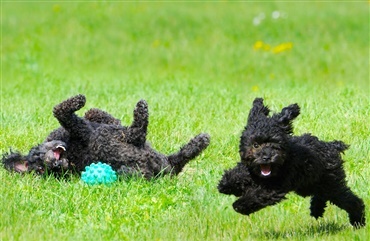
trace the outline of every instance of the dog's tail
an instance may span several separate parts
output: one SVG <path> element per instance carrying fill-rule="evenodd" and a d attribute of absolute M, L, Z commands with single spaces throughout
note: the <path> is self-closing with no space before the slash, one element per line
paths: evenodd
<path fill-rule="evenodd" d="M 203 133 L 198 135 L 192 139 L 185 145 L 181 148 L 179 152 L 172 154 L 168 156 L 168 160 L 171 166 L 172 170 L 172 174 L 176 175 L 181 172 L 183 168 L 189 161 L 193 159 L 200 154 L 203 150 L 207 148 L 210 142 L 210 137 L 207 133 Z"/>
<path fill-rule="evenodd" d="M 338 151 L 343 153 L 343 152 L 349 148 L 349 145 L 348 145 L 341 141 L 334 140 L 334 141 L 328 143 Z"/>

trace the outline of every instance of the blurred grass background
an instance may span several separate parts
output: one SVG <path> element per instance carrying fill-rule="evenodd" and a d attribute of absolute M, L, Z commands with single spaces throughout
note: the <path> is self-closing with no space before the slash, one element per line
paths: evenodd
<path fill-rule="evenodd" d="M 349 225 L 346 213 L 333 206 L 328 207 L 326 215 L 319 222 L 309 217 L 309 200 L 292 195 L 284 202 L 247 217 L 235 213 L 231 206 L 234 199 L 217 193 L 216 187 L 224 169 L 231 167 L 238 161 L 238 141 L 254 97 L 263 97 L 273 111 L 296 101 L 302 108 L 301 115 L 295 122 L 295 134 L 310 132 L 324 140 L 340 139 L 351 145 L 345 156 L 349 185 L 369 205 L 369 110 L 369 2 L 167 2 L 30 2 L 1 1 L 1 120 L 0 152 L 5 153 L 12 147 L 25 153 L 33 146 L 42 141 L 58 124 L 51 112 L 54 105 L 75 94 L 82 93 L 87 96 L 87 105 L 79 114 L 92 107 L 102 108 L 128 124 L 132 121 L 132 112 L 136 102 L 142 98 L 148 100 L 150 115 L 148 139 L 157 150 L 164 153 L 173 152 L 199 132 L 208 132 L 212 138 L 211 145 L 202 156 L 191 162 L 182 175 L 173 179 L 166 178 L 153 182 L 131 180 L 119 182 L 111 187 L 85 187 L 77 179 L 67 182 L 14 175 L 0 170 L 2 201 L 0 205 L 0 240 L 257 240 L 262 239 L 323 240 L 364 240 L 369 234 L 369 227 L 354 232 Z"/>

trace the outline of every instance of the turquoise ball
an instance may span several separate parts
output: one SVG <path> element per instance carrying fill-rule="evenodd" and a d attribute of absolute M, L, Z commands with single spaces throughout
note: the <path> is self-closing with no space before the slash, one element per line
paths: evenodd
<path fill-rule="evenodd" d="M 86 183 L 90 185 L 103 184 L 109 184 L 114 182 L 117 180 L 117 176 L 115 171 L 114 171 L 110 165 L 104 163 L 98 162 L 99 163 L 94 163 L 90 165 L 85 167 L 85 171 L 82 172 L 81 179 Z"/>

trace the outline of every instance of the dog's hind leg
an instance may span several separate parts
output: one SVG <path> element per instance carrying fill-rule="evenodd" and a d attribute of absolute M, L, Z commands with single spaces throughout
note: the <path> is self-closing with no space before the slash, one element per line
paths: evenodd
<path fill-rule="evenodd" d="M 331 202 L 340 208 L 345 210 L 348 213 L 351 225 L 352 225 L 357 228 L 359 228 L 363 226 L 365 226 L 366 222 L 365 217 L 365 205 L 363 201 L 363 200 L 358 197 L 347 187 L 342 187 L 332 196 L 329 199 Z"/>
<path fill-rule="evenodd" d="M 168 160 L 171 166 L 172 170 L 172 174 L 176 175 L 181 172 L 184 166 L 191 160 L 197 156 L 209 145 L 210 141 L 210 137 L 207 133 L 203 133 L 198 135 L 192 139 L 185 145 L 180 149 L 180 151 L 174 154 L 168 156 Z"/>
<path fill-rule="evenodd" d="M 127 142 L 139 147 L 143 147 L 145 145 L 147 132 L 149 114 L 148 111 L 148 106 L 145 100 L 140 100 L 136 105 L 136 107 L 133 114 L 134 118 L 132 124 L 128 127 L 126 136 L 126 140 Z"/>
<path fill-rule="evenodd" d="M 324 198 L 318 195 L 315 195 L 311 198 L 310 215 L 313 217 L 317 219 L 317 218 L 322 217 L 325 210 L 327 199 Z"/>

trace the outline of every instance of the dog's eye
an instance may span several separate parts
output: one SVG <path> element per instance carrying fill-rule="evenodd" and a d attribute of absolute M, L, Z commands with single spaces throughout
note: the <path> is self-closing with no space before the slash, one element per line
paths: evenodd
<path fill-rule="evenodd" d="M 253 143 L 253 147 L 255 148 L 259 148 L 261 146 L 257 143 Z"/>

